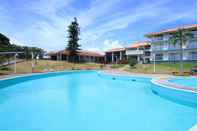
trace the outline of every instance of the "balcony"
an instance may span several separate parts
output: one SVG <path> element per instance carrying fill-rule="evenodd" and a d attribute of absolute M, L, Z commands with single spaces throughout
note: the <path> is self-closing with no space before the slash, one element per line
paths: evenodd
<path fill-rule="evenodd" d="M 142 50 L 126 50 L 126 55 L 140 55 L 144 54 L 144 51 Z"/>

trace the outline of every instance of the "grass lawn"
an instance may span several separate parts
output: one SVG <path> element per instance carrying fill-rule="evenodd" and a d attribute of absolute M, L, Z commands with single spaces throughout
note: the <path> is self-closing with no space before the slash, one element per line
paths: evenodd
<path fill-rule="evenodd" d="M 87 69 L 100 69 L 102 66 L 102 64 L 88 63 L 77 64 L 65 62 L 66 61 L 59 61 L 43 60 L 39 60 L 35 66 L 34 71 L 35 72 L 40 72 L 53 71 L 70 70 Z M 17 63 L 16 68 L 17 74 L 21 74 L 30 73 L 32 72 L 32 68 L 31 67 L 32 61 L 24 61 L 26 62 Z M 15 73 L 14 72 L 14 65 L 10 65 L 5 67 L 0 67 L 0 75 L 11 74 Z"/>
<path fill-rule="evenodd" d="M 121 68 L 125 66 L 124 64 L 113 64 L 109 67 L 114 69 L 118 68 Z"/>
<path fill-rule="evenodd" d="M 88 63 L 83 63 L 79 64 L 69 63 L 65 61 L 61 61 L 43 60 L 39 60 L 36 65 L 34 69 L 34 72 L 42 72 L 53 71 L 70 70 L 89 69 L 102 69 L 103 65 L 102 64 Z M 122 69 L 129 72 L 138 73 L 154 73 L 154 64 L 139 64 L 133 67 L 128 66 L 130 65 L 117 64 L 113 64 L 115 65 L 110 65 L 110 68 L 115 69 Z M 156 64 L 156 71 L 155 73 L 162 74 L 172 74 L 172 72 L 178 72 L 179 70 L 179 63 L 163 63 L 159 64 Z M 32 61 L 24 61 L 26 62 L 17 63 L 16 70 L 18 71 L 15 73 L 19 74 L 32 73 L 32 70 L 31 65 Z M 14 72 L 14 65 L 10 65 L 5 67 L 0 67 L 0 75 L 13 74 Z M 197 62 L 192 62 L 194 63 L 184 63 L 184 71 L 190 71 L 191 68 L 195 66 L 197 66 Z"/>
<path fill-rule="evenodd" d="M 178 72 L 179 70 L 179 63 L 159 63 L 161 64 L 156 64 L 156 73 L 163 74 L 172 74 L 172 72 Z M 139 64 L 134 67 L 133 68 L 128 66 L 125 70 L 130 72 L 145 73 L 154 73 L 154 65 L 152 64 Z M 190 71 L 191 68 L 195 66 L 197 66 L 197 62 L 192 62 L 194 63 L 184 63 L 184 71 L 186 72 Z"/>

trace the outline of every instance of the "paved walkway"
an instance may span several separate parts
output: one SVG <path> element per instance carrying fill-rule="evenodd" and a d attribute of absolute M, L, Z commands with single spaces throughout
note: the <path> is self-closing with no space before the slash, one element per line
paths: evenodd
<path fill-rule="evenodd" d="M 150 77 L 157 78 L 168 78 L 172 77 L 172 75 L 164 74 L 150 74 L 138 73 L 134 73 L 126 71 L 122 69 L 108 69 L 103 71 L 106 73 L 112 74 L 125 75 L 140 76 Z"/>

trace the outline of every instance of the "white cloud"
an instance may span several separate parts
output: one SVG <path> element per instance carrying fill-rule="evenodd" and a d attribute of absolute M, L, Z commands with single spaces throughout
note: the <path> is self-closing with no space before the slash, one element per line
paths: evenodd
<path fill-rule="evenodd" d="M 147 17 L 151 17 L 156 15 L 159 8 L 158 6 L 164 3 L 162 2 L 157 2 L 152 4 L 149 4 L 147 3 L 139 6 L 134 9 L 135 10 L 130 10 L 130 12 L 126 14 L 124 13 L 117 13 L 117 15 L 112 14 L 114 15 L 113 19 L 108 19 L 103 25 L 103 23 L 93 28 L 90 28 L 84 31 L 81 36 L 83 41 L 84 42 L 89 44 L 86 45 L 90 46 L 91 44 L 91 46 L 95 45 L 96 42 L 97 44 L 98 45 L 103 46 L 103 44 L 98 44 L 98 41 L 103 41 L 101 40 L 105 34 L 113 31 L 127 28 L 129 24 L 131 24 L 143 19 L 144 19 Z M 95 10 L 97 10 L 97 7 L 95 7 Z M 102 6 L 98 7 L 101 8 L 101 7 Z M 117 42 L 116 40 L 115 43 Z M 107 41 L 109 41 L 108 39 Z M 118 45 L 117 46 L 118 48 Z"/>
<path fill-rule="evenodd" d="M 50 50 L 48 51 L 55 50 L 59 50 L 66 47 L 66 35 L 67 31 L 66 29 L 71 19 L 71 17 L 67 15 L 68 16 L 63 17 L 58 15 L 58 11 L 62 8 L 66 8 L 71 2 L 71 0 L 41 0 L 39 1 L 35 1 L 31 4 L 32 6 L 27 5 L 26 9 L 23 9 L 30 12 L 36 14 L 40 15 L 40 16 L 45 19 L 40 19 L 26 29 L 22 32 L 16 34 L 17 38 L 25 43 L 28 43 L 28 45 L 33 46 L 38 46 L 45 49 Z M 25 41 L 28 39 L 30 41 Z"/>
<path fill-rule="evenodd" d="M 36 1 L 30 2 L 21 10 L 26 13 L 38 15 L 40 17 L 34 17 L 34 21 L 36 18 L 36 22 L 32 23 L 26 28 L 22 31 L 13 33 L 14 35 L 9 36 L 14 36 L 16 40 L 12 40 L 18 43 L 24 43 L 33 46 L 38 46 L 45 49 L 50 50 L 58 50 L 63 48 L 67 45 L 66 39 L 67 27 L 73 17 L 77 16 L 81 27 L 81 39 L 80 43 L 83 49 L 87 49 L 91 50 L 100 51 L 110 48 L 121 47 L 125 44 L 120 42 L 122 40 L 117 40 L 116 35 L 123 38 L 126 37 L 121 34 L 116 34 L 109 38 L 107 36 L 111 34 L 118 30 L 123 30 L 130 31 L 126 28 L 130 27 L 131 31 L 134 32 L 136 28 L 144 28 L 140 25 L 137 27 L 134 26 L 136 22 L 148 21 L 152 21 L 155 25 L 159 25 L 173 22 L 177 20 L 184 19 L 189 19 L 196 20 L 195 15 L 197 12 L 194 7 L 189 10 L 185 10 L 180 7 L 175 7 L 181 9 L 177 12 L 173 10 L 175 6 L 168 6 L 170 1 L 171 0 L 159 1 L 147 1 L 139 2 L 139 4 L 130 8 L 126 8 L 121 10 L 116 10 L 116 7 L 126 4 L 125 1 L 117 0 L 108 0 L 104 2 L 100 0 L 95 0 L 91 2 L 88 8 L 83 9 L 79 9 L 75 8 L 72 4 L 73 0 L 40 0 Z M 20 21 L 11 24 L 12 20 L 17 18 L 8 15 L 10 13 L 0 6 L 0 25 L 3 27 L 10 27 L 14 28 L 16 24 L 20 24 Z M 195 2 L 191 6 L 195 6 Z M 135 35 L 142 35 L 140 34 L 132 34 Z"/>
<path fill-rule="evenodd" d="M 101 49 L 96 47 L 91 47 L 89 48 L 85 48 L 85 50 L 98 52 L 102 53 Z"/>
<path fill-rule="evenodd" d="M 10 43 L 12 44 L 16 44 L 19 45 L 24 46 L 25 44 L 19 41 L 15 38 L 11 37 L 10 39 Z"/>
<path fill-rule="evenodd" d="M 106 50 L 114 48 L 122 48 L 124 44 L 117 40 L 105 40 L 103 46 L 104 44 L 103 50 Z"/>
<path fill-rule="evenodd" d="M 165 16 L 162 18 L 161 19 L 162 22 L 160 23 L 162 24 L 165 25 L 163 24 L 171 23 L 175 21 L 183 19 L 194 20 L 196 19 L 195 14 L 196 16 L 197 11 L 194 10 L 190 11 L 192 10 L 187 10 L 183 12 L 172 13 L 172 15 L 169 11 L 169 15 Z"/>
<path fill-rule="evenodd" d="M 92 1 L 89 8 L 80 12 L 78 15 L 79 21 L 82 27 L 83 28 L 84 28 L 91 25 L 97 20 L 103 18 L 109 11 L 113 10 L 113 7 L 117 5 L 119 2 L 123 2 L 120 0 L 108 0 L 104 2 L 101 0 L 94 0 L 96 1 Z"/>
<path fill-rule="evenodd" d="M 66 32 L 62 26 L 62 28 L 57 26 L 58 27 L 54 27 L 49 24 L 50 23 L 45 22 L 41 22 L 33 25 L 22 33 L 17 36 L 20 40 L 22 40 L 29 39 L 28 44 L 31 46 L 38 46 L 42 48 L 44 48 L 50 50 L 58 50 L 64 48 L 65 48 L 66 39 L 65 32 Z"/>
<path fill-rule="evenodd" d="M 27 10 L 33 11 L 33 13 L 35 13 L 39 14 L 43 16 L 47 16 L 47 18 L 48 18 L 52 17 L 51 18 L 55 16 L 55 17 L 57 16 L 57 12 L 62 8 L 64 8 L 68 6 L 69 6 L 69 4 L 73 1 L 71 0 L 40 0 L 38 1 L 34 1 L 30 4 L 33 6 L 26 5 L 29 7 L 26 7 Z"/>

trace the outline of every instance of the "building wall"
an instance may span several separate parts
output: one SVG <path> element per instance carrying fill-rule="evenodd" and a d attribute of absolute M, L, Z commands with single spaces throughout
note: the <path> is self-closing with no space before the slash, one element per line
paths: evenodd
<path fill-rule="evenodd" d="M 178 43 L 175 45 L 172 44 L 168 42 L 170 35 L 169 34 L 165 34 L 157 37 L 151 38 L 151 61 L 155 60 L 154 59 L 154 54 L 155 56 L 156 61 L 176 61 L 180 60 L 180 45 Z M 185 46 L 183 46 L 184 52 L 183 56 L 183 60 L 188 61 L 193 61 L 197 60 L 197 31 L 191 31 L 191 33 L 195 36 L 187 41 Z"/>
<path fill-rule="evenodd" d="M 80 55 L 76 56 L 76 58 L 78 62 L 91 62 L 100 63 L 104 63 L 104 55 L 103 57 L 97 56 L 78 56 Z M 51 55 L 51 60 L 67 61 L 68 61 L 69 57 L 69 56 L 63 54 L 59 55 L 61 54 L 55 54 Z"/>
<path fill-rule="evenodd" d="M 155 52 L 151 54 L 151 61 L 154 61 L 154 58 L 155 56 L 155 60 L 158 61 L 179 61 L 180 59 L 180 53 L 178 52 Z M 183 60 L 188 61 L 197 61 L 197 50 L 185 50 L 183 54 Z"/>
<path fill-rule="evenodd" d="M 108 63 L 118 63 L 123 60 L 126 60 L 126 55 L 125 51 L 117 51 L 113 52 L 106 52 L 105 55 L 105 62 Z"/>
<path fill-rule="evenodd" d="M 126 53 L 127 57 L 130 57 L 137 58 L 135 59 L 139 62 L 137 63 L 149 63 L 150 61 L 151 54 L 150 51 L 150 46 L 145 46 L 147 47 L 142 46 L 144 47 L 132 48 L 128 48 L 126 49 Z"/>

